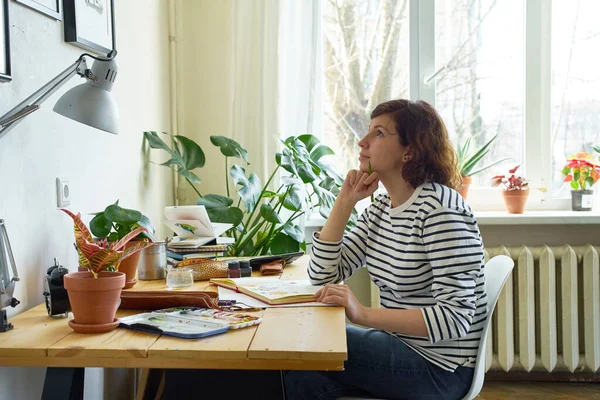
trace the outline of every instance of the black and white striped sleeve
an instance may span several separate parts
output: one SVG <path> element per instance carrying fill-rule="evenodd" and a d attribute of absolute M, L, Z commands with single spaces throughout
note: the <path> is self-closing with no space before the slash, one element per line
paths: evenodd
<path fill-rule="evenodd" d="M 345 234 L 341 240 L 337 242 L 332 242 L 324 241 L 319 239 L 319 233 L 313 234 L 313 241 L 308 268 L 308 274 L 310 281 L 313 285 L 323 285 L 329 283 L 338 283 L 349 278 L 355 271 L 365 265 L 366 257 L 366 248 L 368 232 L 368 217 L 369 209 L 367 208 L 360 216 L 355 227 L 350 232 Z"/>
<path fill-rule="evenodd" d="M 432 292 L 436 305 L 421 309 L 427 326 L 429 339 L 431 343 L 465 337 L 469 332 L 476 308 L 476 281 L 479 276 L 484 257 L 481 236 L 475 219 L 471 213 L 462 209 L 440 208 L 429 214 L 424 222 L 422 233 L 422 239 L 433 274 Z"/>

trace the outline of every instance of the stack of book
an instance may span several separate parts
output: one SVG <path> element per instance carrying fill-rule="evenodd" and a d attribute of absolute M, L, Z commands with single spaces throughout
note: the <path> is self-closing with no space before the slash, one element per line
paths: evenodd
<path fill-rule="evenodd" d="M 223 244 L 211 245 L 202 245 L 195 247 L 189 247 L 173 245 L 171 241 L 167 246 L 167 256 L 172 259 L 178 261 L 190 258 L 214 258 L 224 256 L 227 251 L 227 245 Z"/>

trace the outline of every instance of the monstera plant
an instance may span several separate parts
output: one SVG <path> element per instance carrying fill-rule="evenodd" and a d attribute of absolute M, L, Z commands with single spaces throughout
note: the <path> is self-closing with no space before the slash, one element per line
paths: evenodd
<path fill-rule="evenodd" d="M 227 233 L 235 240 L 228 253 L 232 256 L 278 254 L 305 250 L 304 233 L 298 223 L 301 216 L 317 208 L 322 216 L 327 218 L 344 179 L 322 158 L 334 154 L 330 148 L 320 143 L 316 137 L 309 134 L 289 137 L 281 141 L 282 149 L 274 155 L 276 166 L 264 184 L 255 173 L 248 173 L 244 167 L 250 165 L 247 151 L 236 141 L 222 136 L 210 136 L 211 143 L 219 148 L 225 159 L 226 170 L 224 182 L 224 192 L 219 194 L 201 194 L 196 185 L 202 182 L 192 170 L 203 167 L 205 163 L 205 153 L 195 141 L 179 135 L 162 134 L 172 145 L 167 144 L 156 131 L 148 131 L 143 134 L 151 148 L 164 150 L 171 158 L 161 164 L 178 172 L 191 186 L 199 196 L 197 204 L 204 205 L 212 222 L 232 223 L 235 227 Z M 357 214 L 354 210 L 347 229 L 355 225 Z M 283 170 L 287 173 L 275 184 L 274 179 Z M 230 178 L 235 188 L 235 194 L 231 193 Z M 231 163 L 230 158 L 237 162 Z"/>

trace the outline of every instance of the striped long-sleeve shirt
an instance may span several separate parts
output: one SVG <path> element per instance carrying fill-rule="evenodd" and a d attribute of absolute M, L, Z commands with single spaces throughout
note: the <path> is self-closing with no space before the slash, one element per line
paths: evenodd
<path fill-rule="evenodd" d="M 347 279 L 359 268 L 366 265 L 371 278 L 380 290 L 381 306 L 392 309 L 421 309 L 428 331 L 428 337 L 423 337 L 392 333 L 429 361 L 448 371 L 453 371 L 459 366 L 474 367 L 484 321 L 487 314 L 487 299 L 484 286 L 484 259 L 482 239 L 474 216 L 470 208 L 456 191 L 440 184 L 426 183 L 417 188 L 411 198 L 402 205 L 392 208 L 389 195 L 381 195 L 361 214 L 355 228 L 338 242 L 319 241 L 318 232 L 314 237 L 308 271 L 311 282 L 316 285 L 339 282 Z"/>

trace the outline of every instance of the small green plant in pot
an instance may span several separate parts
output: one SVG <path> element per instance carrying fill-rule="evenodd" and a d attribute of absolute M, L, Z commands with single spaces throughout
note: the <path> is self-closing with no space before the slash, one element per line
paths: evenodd
<path fill-rule="evenodd" d="M 73 330 L 82 333 L 93 333 L 106 332 L 115 328 L 119 324 L 115 317 L 122 288 L 125 284 L 125 274 L 117 271 L 121 262 L 147 247 L 152 245 L 152 242 L 140 241 L 129 247 L 125 247 L 131 240 L 147 229 L 143 227 L 136 228 L 114 243 L 106 240 L 94 240 L 91 233 L 81 219 L 81 214 L 76 215 L 65 209 L 61 209 L 73 219 L 74 225 L 75 244 L 79 258 L 79 265 L 87 269 L 87 271 L 70 273 L 64 276 L 64 285 L 67 290 L 74 318 L 69 324 Z"/>
<path fill-rule="evenodd" d="M 197 204 L 204 205 L 212 222 L 232 223 L 234 228 L 227 233 L 235 240 L 228 253 L 232 256 L 246 256 L 288 253 L 306 249 L 303 232 L 298 223 L 300 217 L 316 208 L 323 217 L 327 218 L 344 179 L 322 158 L 335 153 L 330 148 L 321 144 L 315 136 L 309 134 L 289 137 L 281 141 L 282 151 L 275 154 L 276 166 L 264 184 L 255 173 L 247 173 L 245 167 L 250 164 L 247 151 L 236 141 L 222 136 L 210 136 L 211 143 L 219 148 L 225 159 L 226 170 L 224 182 L 226 187 L 222 194 L 201 194 L 195 184 L 201 183 L 200 178 L 191 170 L 203 167 L 205 162 L 204 153 L 198 144 L 191 139 L 176 135 L 169 135 L 172 148 L 163 141 L 157 132 L 143 132 L 151 148 L 166 151 L 172 157 L 161 165 L 175 169 L 191 186 L 200 197 Z M 273 185 L 273 179 L 280 170 L 288 171 L 279 184 Z M 354 211 L 346 229 L 355 225 L 358 214 Z M 230 178 L 235 188 L 235 195 L 230 189 Z M 239 162 L 230 165 L 230 158 Z"/>
<path fill-rule="evenodd" d="M 146 228 L 136 235 L 126 246 L 131 246 L 138 241 L 154 241 L 155 228 L 147 216 L 136 210 L 123 208 L 119 206 L 119 199 L 114 204 L 110 204 L 103 211 L 95 213 L 93 218 L 90 222 L 90 232 L 97 238 L 103 239 L 112 243 L 117 242 L 133 231 L 141 227 Z M 129 288 L 135 285 L 137 281 L 136 278 L 137 267 L 141 253 L 138 252 L 121 263 L 119 267 L 120 271 L 125 273 L 126 277 L 125 289 Z"/>
<path fill-rule="evenodd" d="M 465 141 L 463 145 L 459 145 L 456 152 L 458 169 L 462 177 L 462 184 L 458 191 L 466 200 L 469 188 L 472 181 L 472 176 L 482 172 L 508 159 L 507 157 L 493 162 L 484 166 L 478 167 L 483 158 L 489 153 L 491 144 L 496 140 L 498 135 L 495 135 L 480 148 L 471 149 L 472 142 L 472 138 L 470 137 Z"/>

